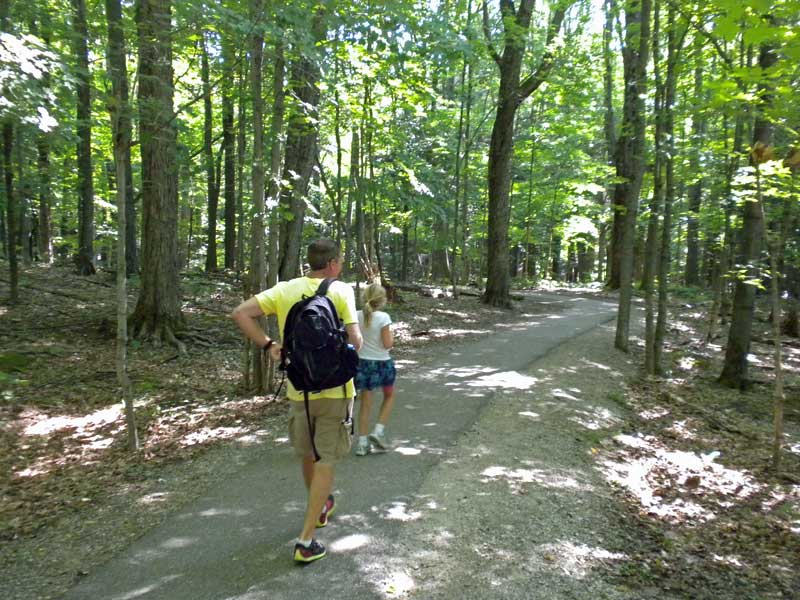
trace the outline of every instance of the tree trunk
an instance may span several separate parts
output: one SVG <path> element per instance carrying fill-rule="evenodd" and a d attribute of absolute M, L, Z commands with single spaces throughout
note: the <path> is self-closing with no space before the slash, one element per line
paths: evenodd
<path fill-rule="evenodd" d="M 502 58 L 492 47 L 491 52 L 500 70 L 500 82 L 497 109 L 490 142 L 488 172 L 488 268 L 486 289 L 482 302 L 495 306 L 510 307 L 510 283 L 508 259 L 508 234 L 510 219 L 511 166 L 514 144 L 514 123 L 517 109 L 523 101 L 541 86 L 552 68 L 553 60 L 551 44 L 559 30 L 568 6 L 560 6 L 555 9 L 547 31 L 546 50 L 540 59 L 535 72 L 521 81 L 521 70 L 533 8 L 534 0 L 521 0 L 515 15 L 513 3 L 500 2 L 505 32 L 505 42 Z M 484 29 L 488 36 L 488 13 L 484 2 Z"/>
<path fill-rule="evenodd" d="M 252 246 L 250 291 L 247 295 L 266 289 L 265 241 L 264 237 L 265 215 L 265 177 L 263 127 L 262 73 L 263 65 L 263 33 L 260 27 L 254 29 L 251 40 L 251 93 L 253 105 L 253 157 L 252 178 L 253 214 L 251 242 Z M 260 352 L 256 349 L 253 353 L 254 366 L 253 377 L 257 391 L 262 392 L 267 389 L 264 374 L 264 363 L 260 358 Z M 263 0 L 251 0 L 251 18 L 260 19 L 263 12 Z M 260 319 L 262 328 L 266 328 L 266 319 Z M 246 342 L 248 348 L 252 347 L 251 342 Z"/>
<path fill-rule="evenodd" d="M 315 162 L 320 92 L 318 85 L 321 74 L 316 60 L 310 56 L 302 56 L 294 61 L 290 78 L 292 91 L 289 95 L 296 100 L 292 107 L 287 123 L 287 138 L 283 179 L 291 182 L 290 186 L 284 188 L 281 193 L 281 202 L 291 219 L 281 226 L 282 235 L 281 244 L 282 248 L 281 263 L 279 268 L 280 280 L 287 280 L 296 276 L 300 270 L 300 259 L 306 199 L 311 172 Z M 323 7 L 316 7 L 313 12 L 311 28 L 314 42 L 318 44 L 325 36 L 325 16 Z"/>
<path fill-rule="evenodd" d="M 85 0 L 71 0 L 73 9 L 74 50 L 77 67 L 76 80 L 77 110 L 77 163 L 79 210 L 79 247 L 76 259 L 77 270 L 80 275 L 89 275 L 95 273 L 93 244 L 94 234 L 94 198 L 92 174 L 91 143 L 91 73 L 89 68 L 88 45 L 88 32 L 86 20 L 86 7 Z"/>
<path fill-rule="evenodd" d="M 761 253 L 761 234 L 763 226 L 762 212 L 758 201 L 744 202 L 740 265 L 746 272 L 746 279 L 738 278 L 735 285 L 733 312 L 728 339 L 724 367 L 719 379 L 720 383 L 729 387 L 741 389 L 749 386 L 747 354 L 749 355 L 756 288 L 750 281 L 757 279 L 759 274 L 758 263 Z M 754 126 L 753 136 L 752 163 L 757 164 L 759 153 L 767 150 L 772 143 L 773 125 L 765 115 L 772 102 L 771 82 L 764 80 L 759 84 L 761 101 Z M 777 54 L 770 45 L 765 44 L 760 47 L 759 64 L 762 73 L 768 72 L 777 61 Z"/>
<path fill-rule="evenodd" d="M 271 159 L 270 166 L 270 175 L 267 196 L 268 209 L 270 212 L 269 225 L 267 286 L 272 287 L 277 283 L 279 275 L 278 270 L 279 266 L 280 242 L 279 236 L 280 226 L 279 206 L 281 191 L 280 179 L 283 153 L 282 139 L 284 127 L 285 101 L 284 81 L 285 77 L 285 65 L 283 40 L 276 40 L 273 79 L 273 95 L 272 118 L 270 130 Z"/>
<path fill-rule="evenodd" d="M 175 339 L 175 331 L 183 327 L 177 258 L 177 148 L 173 104 L 173 83 L 171 35 L 171 0 L 140 0 L 137 6 L 137 21 L 139 36 L 139 133 L 142 161 L 143 230 L 141 291 L 131 321 L 131 332 L 139 337 L 152 338 L 157 344 L 164 340 L 184 351 L 183 345 Z"/>
<path fill-rule="evenodd" d="M 645 114 L 644 97 L 646 85 L 646 69 L 648 60 L 650 23 L 650 0 L 634 0 L 626 7 L 626 39 L 623 51 L 625 94 L 622 129 L 623 133 L 618 142 L 617 176 L 623 180 L 615 188 L 615 203 L 625 205 L 625 217 L 620 259 L 620 282 L 619 305 L 615 341 L 615 347 L 627 353 L 629 340 L 630 306 L 632 297 L 633 255 L 636 233 L 636 219 L 645 161 Z"/>
<path fill-rule="evenodd" d="M 658 314 L 653 345 L 653 362 L 654 374 L 663 374 L 662 357 L 668 314 L 668 292 L 671 267 L 672 217 L 675 194 L 674 169 L 675 146 L 674 139 L 674 115 L 673 108 L 676 104 L 675 100 L 680 60 L 680 54 L 687 29 L 685 25 L 679 35 L 675 28 L 675 7 L 671 4 L 668 9 L 667 38 L 668 43 L 667 72 L 662 109 L 664 114 L 663 125 L 662 161 L 665 169 L 664 194 L 664 216 L 662 224 L 658 277 Z"/>
<path fill-rule="evenodd" d="M 12 158 L 14 138 L 14 128 L 8 117 L 3 121 L 3 166 L 6 201 L 6 216 L 7 238 L 10 279 L 10 303 L 15 304 L 19 301 L 18 287 L 19 273 L 17 249 L 17 209 L 13 178 L 13 171 Z"/>
<path fill-rule="evenodd" d="M 127 53 L 122 20 L 121 0 L 105 0 L 108 27 L 108 40 L 107 59 L 109 71 L 113 73 L 112 84 L 119 86 L 119 93 L 114 93 L 114 102 L 118 101 L 129 106 L 129 93 L 126 58 Z M 119 125 L 121 133 L 128 142 L 123 158 L 124 165 L 125 219 L 126 226 L 125 231 L 125 255 L 126 275 L 129 277 L 138 271 L 137 232 L 135 202 L 134 204 L 130 141 L 132 137 L 132 128 L 130 110 L 120 111 L 119 118 Z M 117 178 L 117 187 L 124 184 Z"/>
<path fill-rule="evenodd" d="M 224 269 L 234 270 L 236 266 L 236 231 L 237 227 L 236 216 L 236 154 L 235 150 L 236 141 L 234 119 L 234 79 L 233 70 L 235 65 L 233 47 L 233 41 L 226 38 L 223 42 L 223 69 L 224 77 L 222 93 L 222 115 L 224 162 L 224 179 L 225 183 L 224 192 L 225 205 L 224 210 L 225 229 L 224 236 Z"/>
<path fill-rule="evenodd" d="M 690 159 L 690 171 L 697 179 L 690 187 L 688 197 L 687 250 L 685 276 L 685 285 L 690 286 L 698 286 L 701 282 L 699 270 L 700 247 L 699 236 L 699 214 L 701 206 L 704 181 L 701 170 L 700 155 L 704 140 L 706 125 L 706 120 L 700 115 L 700 111 L 696 109 L 693 114 L 692 131 L 693 148 Z M 694 101 L 698 103 L 702 102 L 703 82 L 703 70 L 702 66 L 703 40 L 702 36 L 697 35 L 694 42 L 695 58 L 694 87 Z"/>
<path fill-rule="evenodd" d="M 51 205 L 52 193 L 51 188 L 50 133 L 45 131 L 39 131 L 36 137 L 38 181 L 38 198 L 39 196 L 37 227 L 37 240 L 39 259 L 46 264 L 51 264 L 53 255 L 52 238 Z M 52 28 L 49 10 L 42 10 L 41 24 L 41 33 L 35 25 L 30 26 L 33 34 L 40 35 L 47 48 L 51 48 L 50 38 L 51 40 Z M 43 75 L 42 84 L 43 89 L 48 89 L 52 86 L 50 74 Z M 51 110 L 51 102 L 44 100 L 44 106 L 47 111 Z"/>
<path fill-rule="evenodd" d="M 245 182 L 244 177 L 246 142 L 246 91 L 247 67 L 246 52 L 242 50 L 240 61 L 238 91 L 237 171 L 238 175 L 237 179 L 239 183 L 236 202 L 238 215 L 237 222 L 236 251 L 236 266 L 237 272 L 242 272 L 245 268 L 245 221 L 244 200 Z"/>
<path fill-rule="evenodd" d="M 655 120 L 653 189 L 649 209 L 649 213 L 643 282 L 645 294 L 645 371 L 647 375 L 656 375 L 655 356 L 655 340 L 656 318 L 654 302 L 655 290 L 655 276 L 658 265 L 658 227 L 660 206 L 662 202 L 663 186 L 662 158 L 663 152 L 665 111 L 672 108 L 664 106 L 665 92 L 661 76 L 660 31 L 660 0 L 655 0 L 653 24 L 653 65 L 655 88 L 654 114 Z"/>
<path fill-rule="evenodd" d="M 613 70 L 614 65 L 612 45 L 614 26 L 615 0 L 606 0 L 604 5 L 605 19 L 603 34 L 604 66 L 604 123 L 605 155 L 606 163 L 610 168 L 615 165 L 617 137 L 613 100 L 614 75 Z M 602 223 L 599 228 L 600 232 L 598 243 L 598 279 L 602 282 L 604 269 L 608 278 L 607 287 L 611 289 L 619 289 L 619 251 L 622 237 L 615 237 L 621 233 L 616 224 L 621 220 L 622 215 L 618 213 L 616 205 L 612 205 L 614 209 L 612 215 L 611 244 L 607 243 L 606 238 L 608 227 L 608 223 Z M 609 205 L 609 200 L 614 197 L 612 185 L 607 185 L 601 201 L 604 208 Z"/>
<path fill-rule="evenodd" d="M 117 220 L 117 268 L 116 273 L 117 311 L 116 367 L 118 381 L 122 394 L 125 410 L 128 446 L 131 451 L 138 451 L 139 443 L 135 417 L 131 383 L 128 373 L 127 352 L 127 271 L 121 266 L 126 264 L 127 226 L 127 212 L 126 207 L 128 189 L 125 183 L 128 179 L 126 172 L 126 160 L 130 160 L 130 110 L 127 94 L 127 76 L 124 53 L 124 34 L 122 30 L 120 0 L 106 0 L 106 13 L 109 37 L 108 54 L 108 70 L 112 85 L 112 97 L 109 107 L 112 128 L 113 148 L 116 176 Z M 121 50 L 122 56 L 117 55 Z"/>
<path fill-rule="evenodd" d="M 215 165 L 212 145 L 213 139 L 213 117 L 210 78 L 210 71 L 208 51 L 206 45 L 206 33 L 201 31 L 201 72 L 204 106 L 204 142 L 203 151 L 206 173 L 208 212 L 208 222 L 205 268 L 206 272 L 212 272 L 217 270 L 217 251 L 216 238 L 218 199 L 218 184 L 215 172 Z"/>

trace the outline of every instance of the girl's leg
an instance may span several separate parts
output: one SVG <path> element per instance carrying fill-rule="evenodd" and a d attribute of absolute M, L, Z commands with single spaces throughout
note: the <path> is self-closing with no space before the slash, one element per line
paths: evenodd
<path fill-rule="evenodd" d="M 385 426 L 387 424 L 394 405 L 394 386 L 387 386 L 383 388 L 383 399 L 378 419 L 379 423 Z"/>
<path fill-rule="evenodd" d="M 372 392 L 369 390 L 362 390 L 359 396 L 360 402 L 358 418 L 358 432 L 360 436 L 367 436 L 369 432 L 369 419 L 372 408 Z"/>

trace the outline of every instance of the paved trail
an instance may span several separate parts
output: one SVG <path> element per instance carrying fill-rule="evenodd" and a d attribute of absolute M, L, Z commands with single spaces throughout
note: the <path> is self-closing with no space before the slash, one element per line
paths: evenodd
<path fill-rule="evenodd" d="M 252 461 L 220 474 L 218 484 L 90 575 L 63 597 L 67 599 L 263 600 L 304 598 L 365 599 L 411 596 L 419 598 L 589 598 L 580 590 L 592 590 L 593 597 L 618 597 L 613 590 L 582 583 L 581 571 L 563 567 L 553 572 L 559 582 L 538 586 L 530 579 L 545 572 L 526 559 L 522 567 L 512 548 L 547 563 L 563 559 L 564 531 L 556 525 L 574 519 L 578 531 L 605 527 L 587 512 L 596 512 L 585 494 L 606 502 L 591 474 L 576 475 L 574 470 L 587 469 L 584 449 L 567 432 L 567 451 L 557 446 L 564 434 L 562 422 L 548 435 L 548 412 L 561 420 L 560 408 L 553 406 L 551 392 L 537 399 L 537 361 L 571 339 L 574 347 L 588 334 L 601 349 L 610 334 L 597 328 L 613 319 L 616 308 L 613 302 L 550 294 L 535 294 L 522 305 L 530 313 L 478 342 L 462 343 L 430 365 L 400 361 L 398 399 L 390 429 L 394 451 L 381 455 L 346 459 L 337 470 L 338 512 L 319 536 L 329 549 L 329 557 L 303 568 L 292 563 L 291 548 L 302 519 L 304 494 L 297 462 L 281 432 L 253 450 Z M 538 507 L 537 537 L 519 529 L 532 520 L 520 512 Z M 554 475 L 519 454 L 536 452 L 562 475 Z M 574 387 L 565 394 L 578 404 L 581 391 Z M 562 477 L 564 485 L 547 485 L 546 477 Z M 517 565 L 504 577 L 500 563 Z M 587 407 L 571 406 L 570 411 L 589 414 Z M 570 421 L 573 428 L 586 430 L 587 425 Z M 580 369 L 571 368 L 571 377 L 581 376 Z M 514 504 L 522 497 L 528 506 Z M 556 508 L 570 513 L 554 514 Z"/>

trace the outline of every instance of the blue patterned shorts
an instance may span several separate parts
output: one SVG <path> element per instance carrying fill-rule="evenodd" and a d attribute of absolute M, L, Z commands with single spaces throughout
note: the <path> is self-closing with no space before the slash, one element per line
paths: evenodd
<path fill-rule="evenodd" d="M 357 390 L 372 390 L 378 388 L 393 386 L 396 378 L 396 371 L 394 363 L 392 359 L 384 360 L 370 360 L 360 359 L 357 373 L 355 377 L 355 386 Z"/>

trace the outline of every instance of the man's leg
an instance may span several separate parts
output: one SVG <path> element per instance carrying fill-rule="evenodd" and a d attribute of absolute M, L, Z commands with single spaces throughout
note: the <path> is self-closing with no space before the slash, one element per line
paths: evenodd
<path fill-rule="evenodd" d="M 308 490 L 307 510 L 301 535 L 299 540 L 310 540 L 313 536 L 317 522 L 332 488 L 335 468 L 333 464 L 328 464 L 319 462 L 313 463 L 313 457 L 306 456 L 303 461 L 303 474 Z"/>

